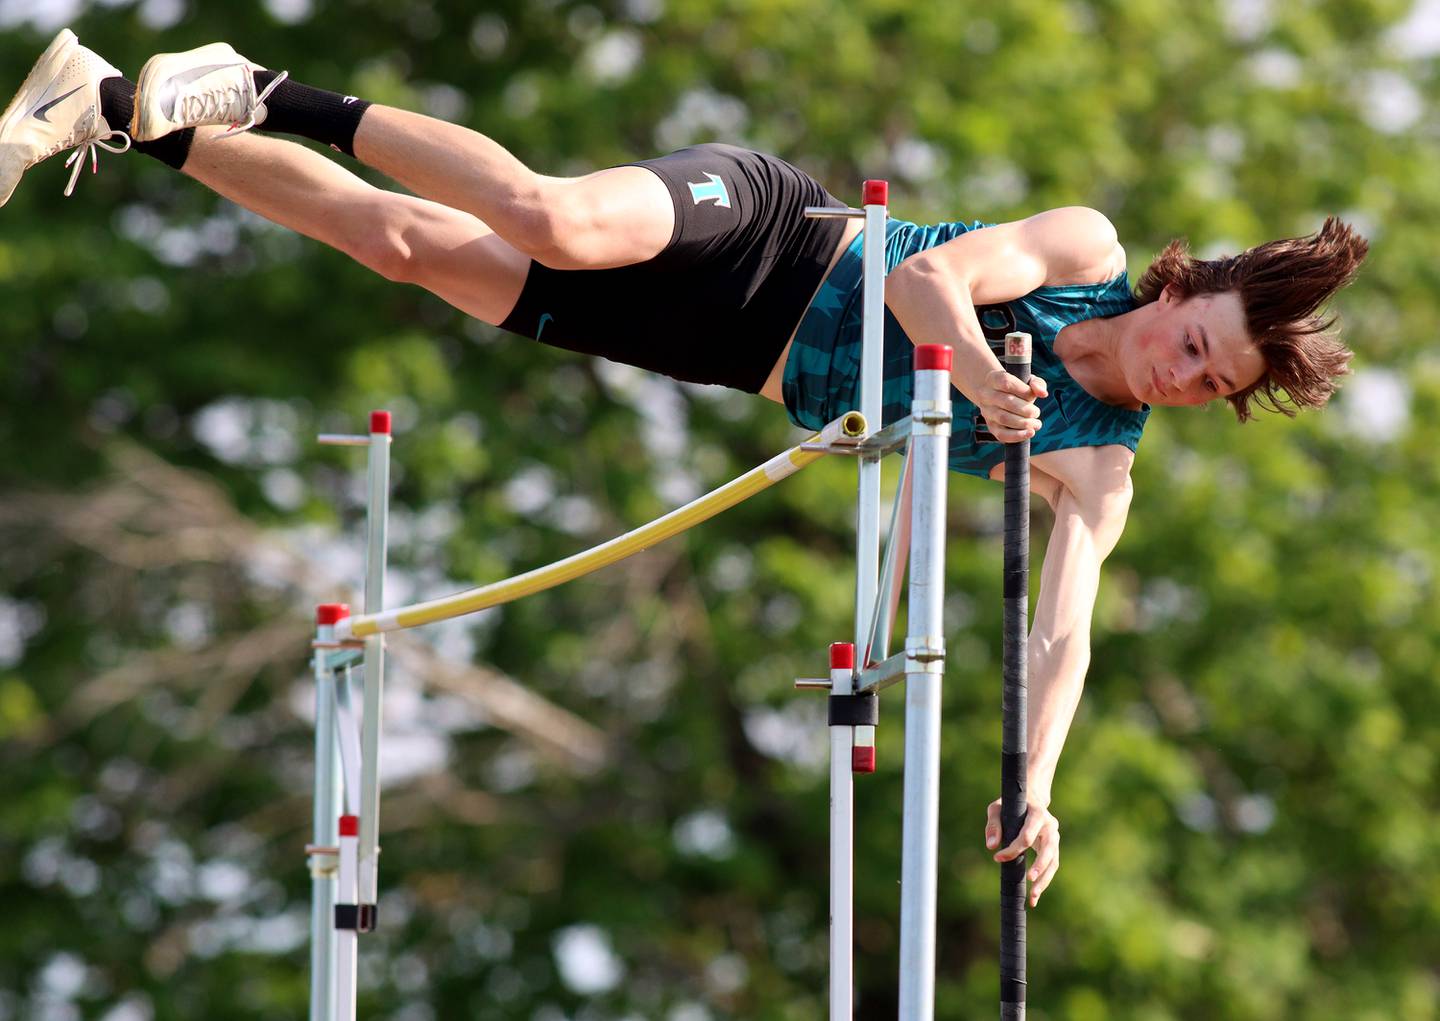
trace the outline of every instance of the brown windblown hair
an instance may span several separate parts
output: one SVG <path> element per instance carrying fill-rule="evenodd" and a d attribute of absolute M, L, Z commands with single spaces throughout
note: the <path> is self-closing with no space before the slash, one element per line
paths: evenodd
<path fill-rule="evenodd" d="M 1352 281 L 1368 251 L 1368 242 L 1337 217 L 1329 217 L 1318 232 L 1304 237 L 1278 240 L 1257 246 L 1238 255 L 1203 261 L 1190 256 L 1185 239 L 1173 240 L 1148 267 L 1135 287 L 1134 298 L 1142 305 L 1155 301 L 1168 283 L 1183 298 L 1235 291 L 1242 303 L 1247 329 L 1267 364 L 1266 372 L 1255 384 L 1227 397 L 1242 423 L 1254 416 L 1250 403 L 1293 417 L 1296 408 L 1322 406 L 1338 388 L 1337 377 L 1346 374 L 1352 354 L 1332 330 L 1337 318 L 1322 319 L 1317 311 L 1335 292 Z"/>

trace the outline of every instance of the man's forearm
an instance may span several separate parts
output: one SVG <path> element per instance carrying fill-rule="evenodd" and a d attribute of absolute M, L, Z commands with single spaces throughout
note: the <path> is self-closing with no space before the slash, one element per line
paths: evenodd
<path fill-rule="evenodd" d="M 1048 808 L 1051 800 L 1053 780 L 1060 755 L 1082 693 L 1090 653 L 1088 635 L 1082 631 L 1048 644 L 1032 639 L 1028 664 L 1029 680 L 1027 725 L 1028 755 L 1027 796 L 1029 801 Z"/>
<path fill-rule="evenodd" d="M 980 385 L 989 373 L 1002 366 L 989 347 L 979 323 L 967 281 L 952 275 L 947 275 L 919 260 L 903 265 L 887 279 L 886 304 L 901 328 L 916 343 L 944 343 L 952 346 L 954 353 L 951 375 L 952 384 L 972 403 L 976 403 Z"/>
<path fill-rule="evenodd" d="M 1130 497 L 1126 457 L 1109 448 L 1090 448 L 1053 457 L 1046 463 L 1064 479 L 1074 476 L 1111 482 L 1110 486 L 1081 498 L 1063 486 L 1055 502 L 1056 522 L 1047 545 L 1033 628 L 1030 637 L 1028 722 L 1028 796 L 1032 802 L 1048 807 L 1057 763 L 1079 702 L 1090 657 L 1090 630 L 1101 565 L 1122 532 Z"/>

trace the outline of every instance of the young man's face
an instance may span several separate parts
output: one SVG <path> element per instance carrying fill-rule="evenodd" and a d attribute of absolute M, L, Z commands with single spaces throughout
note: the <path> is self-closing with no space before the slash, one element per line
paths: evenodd
<path fill-rule="evenodd" d="M 1167 285 L 1156 303 L 1156 313 L 1149 326 L 1138 338 L 1136 356 L 1126 368 L 1132 390 L 1139 399 L 1152 405 L 1181 406 L 1200 404 L 1242 390 L 1258 381 L 1265 371 L 1265 362 L 1246 331 L 1243 309 L 1238 295 L 1232 292 L 1196 296 L 1182 301 Z"/>

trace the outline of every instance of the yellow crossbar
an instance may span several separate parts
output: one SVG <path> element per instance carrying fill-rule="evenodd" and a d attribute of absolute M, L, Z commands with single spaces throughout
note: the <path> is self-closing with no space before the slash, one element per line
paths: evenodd
<path fill-rule="evenodd" d="M 453 595 L 392 610 L 345 619 L 336 625 L 336 639 L 360 638 L 381 632 L 400 630 L 449 619 L 502 604 L 558 586 L 629 557 L 657 543 L 685 531 L 781 481 L 824 456 L 825 450 L 803 448 L 859 440 L 869 432 L 866 420 L 859 412 L 846 413 L 809 439 L 709 493 L 657 519 L 595 547 L 535 570 Z"/>

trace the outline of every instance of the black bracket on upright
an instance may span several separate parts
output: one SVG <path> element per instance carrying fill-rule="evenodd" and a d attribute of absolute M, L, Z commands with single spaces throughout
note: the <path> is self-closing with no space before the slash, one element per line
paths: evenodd
<path fill-rule="evenodd" d="M 830 727 L 843 726 L 877 726 L 879 721 L 879 704 L 878 693 L 871 692 L 866 694 L 853 695 L 831 695 L 828 699 L 828 723 Z"/>
<path fill-rule="evenodd" d="M 376 904 L 335 904 L 334 926 L 336 930 L 354 931 L 362 933 L 375 931 L 378 919 Z"/>

